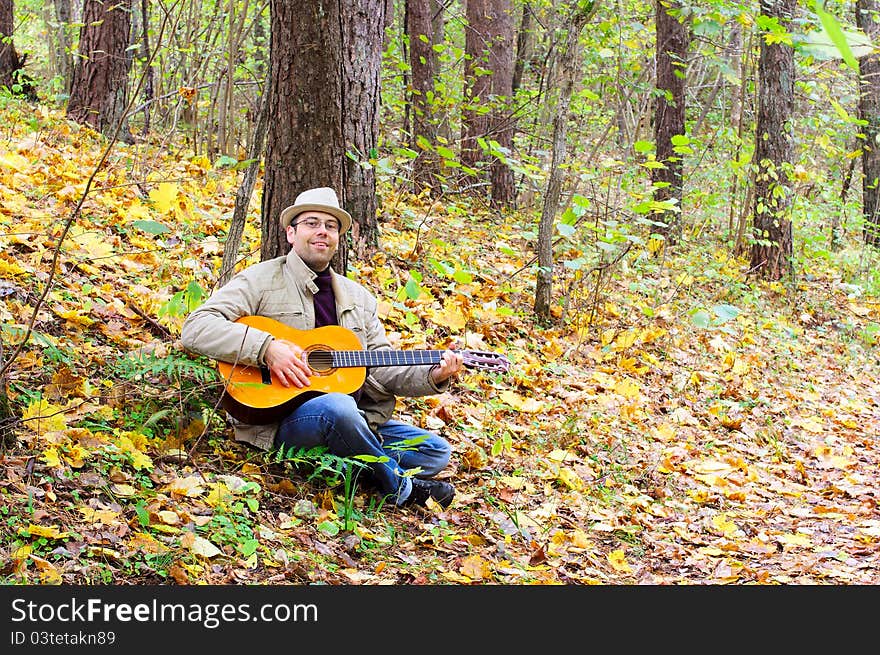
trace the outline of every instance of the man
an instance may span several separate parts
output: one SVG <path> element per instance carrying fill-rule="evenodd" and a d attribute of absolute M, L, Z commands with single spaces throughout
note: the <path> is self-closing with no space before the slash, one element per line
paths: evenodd
<path fill-rule="evenodd" d="M 365 350 L 391 349 L 378 315 L 376 298 L 361 285 L 331 270 L 330 262 L 338 248 L 340 238 L 351 227 L 352 217 L 340 207 L 335 190 L 324 187 L 304 191 L 280 215 L 281 226 L 292 249 L 287 255 L 258 263 L 239 273 L 188 316 L 182 327 L 181 342 L 188 349 L 216 360 L 251 366 L 265 366 L 280 385 L 302 389 L 309 387 L 312 372 L 303 357 L 303 347 L 235 321 L 243 316 L 257 315 L 275 319 L 300 332 L 328 325 L 340 325 L 354 332 Z M 391 418 L 398 395 L 413 397 L 441 393 L 463 368 L 462 356 L 448 349 L 435 366 L 385 366 L 368 369 L 365 383 L 356 393 L 302 393 L 306 400 L 278 422 L 253 426 L 231 417 L 236 439 L 265 450 L 278 447 L 325 445 L 332 454 L 344 457 L 366 455 L 370 471 L 381 492 L 397 506 L 427 505 L 428 497 L 447 508 L 455 495 L 453 485 L 432 478 L 447 466 L 452 448 L 441 436 Z"/>

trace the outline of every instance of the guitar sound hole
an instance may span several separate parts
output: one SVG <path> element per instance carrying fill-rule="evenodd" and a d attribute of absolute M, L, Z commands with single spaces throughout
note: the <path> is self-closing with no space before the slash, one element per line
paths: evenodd
<path fill-rule="evenodd" d="M 307 352 L 307 363 L 312 370 L 319 374 L 325 373 L 333 369 L 332 351 L 320 350 L 311 350 Z"/>

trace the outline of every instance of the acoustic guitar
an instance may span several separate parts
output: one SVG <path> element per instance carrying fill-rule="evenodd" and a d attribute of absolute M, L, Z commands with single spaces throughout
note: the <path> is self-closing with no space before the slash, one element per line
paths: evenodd
<path fill-rule="evenodd" d="M 361 388 L 366 378 L 366 369 L 373 367 L 434 365 L 441 361 L 444 350 L 364 350 L 355 333 L 341 326 L 326 326 L 304 331 L 295 329 L 268 317 L 248 315 L 235 321 L 272 334 L 275 338 L 292 342 L 304 349 L 303 357 L 312 372 L 309 386 L 301 388 L 283 386 L 266 367 L 256 367 L 220 362 L 216 363 L 225 387 L 222 402 L 224 408 L 234 417 L 249 424 L 264 424 L 278 421 L 307 399 L 322 393 L 335 392 L 350 394 Z M 462 356 L 465 367 L 506 373 L 510 366 L 509 360 L 503 355 L 488 351 L 470 350 L 456 350 Z"/>

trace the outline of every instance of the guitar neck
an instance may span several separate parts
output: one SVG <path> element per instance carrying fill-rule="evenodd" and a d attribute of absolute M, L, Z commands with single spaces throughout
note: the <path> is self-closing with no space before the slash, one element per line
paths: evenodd
<path fill-rule="evenodd" d="M 310 364 L 317 363 L 316 357 L 325 358 L 329 356 L 333 359 L 330 366 L 334 368 L 405 366 L 431 365 L 439 363 L 442 359 L 443 350 L 420 350 L 410 351 L 377 350 L 373 351 L 311 351 L 308 356 Z"/>

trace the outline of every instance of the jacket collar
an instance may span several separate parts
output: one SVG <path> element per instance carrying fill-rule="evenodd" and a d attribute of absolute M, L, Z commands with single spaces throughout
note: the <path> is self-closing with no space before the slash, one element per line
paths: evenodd
<path fill-rule="evenodd" d="M 286 256 L 286 264 L 293 275 L 294 280 L 301 293 L 307 291 L 313 295 L 318 292 L 318 288 L 314 281 L 317 275 L 292 249 Z M 332 286 L 337 306 L 342 311 L 353 307 L 353 302 L 342 281 L 343 277 L 334 271 L 331 266 Z"/>

